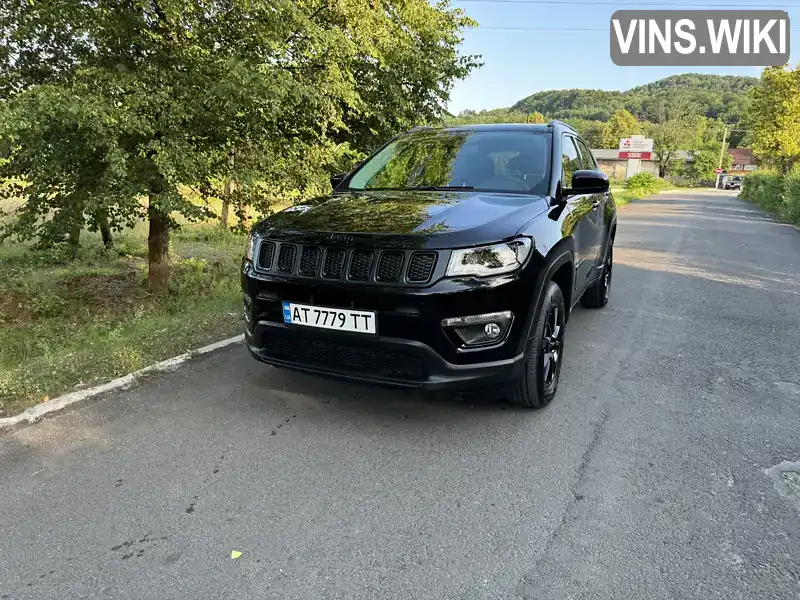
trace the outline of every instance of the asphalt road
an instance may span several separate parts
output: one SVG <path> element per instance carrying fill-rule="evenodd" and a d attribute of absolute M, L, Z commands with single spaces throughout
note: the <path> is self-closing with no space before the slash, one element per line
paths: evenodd
<path fill-rule="evenodd" d="M 303 599 L 703 599 L 800 599 L 800 497 L 800 476 L 784 475 L 783 495 L 764 471 L 785 461 L 800 461 L 800 232 L 765 217 L 752 206 L 726 195 L 679 193 L 631 205 L 621 210 L 611 304 L 600 312 L 577 308 L 568 326 L 566 356 L 559 395 L 547 410 L 532 413 L 495 402 L 428 401 L 412 395 L 316 378 L 258 365 L 239 347 L 224 350 L 140 385 L 0 436 L 0 598 Z"/>

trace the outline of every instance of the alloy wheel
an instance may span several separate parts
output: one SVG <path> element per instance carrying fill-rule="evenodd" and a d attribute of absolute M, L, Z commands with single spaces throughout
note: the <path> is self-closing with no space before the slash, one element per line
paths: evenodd
<path fill-rule="evenodd" d="M 613 245 L 609 250 L 604 267 L 603 280 L 603 289 L 604 299 L 606 303 L 609 298 L 612 274 L 613 262 Z"/>
<path fill-rule="evenodd" d="M 549 390 L 554 387 L 558 376 L 560 364 L 562 357 L 564 329 L 563 319 L 563 315 L 557 306 L 552 306 L 548 314 L 543 331 L 543 341 L 542 345 L 543 351 L 543 376 L 545 389 Z"/>

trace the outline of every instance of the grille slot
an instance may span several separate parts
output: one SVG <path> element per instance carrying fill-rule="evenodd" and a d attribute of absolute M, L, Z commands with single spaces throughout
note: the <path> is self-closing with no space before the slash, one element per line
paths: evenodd
<path fill-rule="evenodd" d="M 266 355 L 277 359 L 340 372 L 367 373 L 371 376 L 397 380 L 418 382 L 425 380 L 425 370 L 421 359 L 414 354 L 396 351 L 392 351 L 356 344 L 317 339 L 290 338 L 277 335 L 266 335 L 263 341 L 264 345 L 262 350 Z"/>
<path fill-rule="evenodd" d="M 304 246 L 302 250 L 299 272 L 301 275 L 313 277 L 316 275 L 319 261 L 320 249 L 315 246 Z"/>
<path fill-rule="evenodd" d="M 275 246 L 274 242 L 263 241 L 260 245 L 258 261 L 259 268 L 266 270 L 269 270 L 272 266 L 274 256 Z"/>
<path fill-rule="evenodd" d="M 436 260 L 436 253 L 414 253 L 411 257 L 408 269 L 407 277 L 409 282 L 427 282 L 431 277 Z"/>
<path fill-rule="evenodd" d="M 278 260 L 278 269 L 283 272 L 287 273 L 291 273 L 294 268 L 296 253 L 296 246 L 292 245 L 282 244 L 280 248 Z"/>
<path fill-rule="evenodd" d="M 326 254 L 323 269 L 323 278 L 340 279 L 343 275 L 347 252 L 343 249 L 329 249 Z"/>
<path fill-rule="evenodd" d="M 373 252 L 368 250 L 355 250 L 352 259 L 349 271 L 349 278 L 353 280 L 366 281 L 369 277 L 373 259 Z"/>
<path fill-rule="evenodd" d="M 377 281 L 391 282 L 395 282 L 399 279 L 404 259 L 404 253 L 399 251 L 384 251 L 380 257 L 376 277 Z"/>

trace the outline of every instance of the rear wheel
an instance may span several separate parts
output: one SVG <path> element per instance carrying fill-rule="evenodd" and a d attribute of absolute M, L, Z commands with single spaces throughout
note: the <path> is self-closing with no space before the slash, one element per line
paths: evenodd
<path fill-rule="evenodd" d="M 558 285 L 551 281 L 547 284 L 541 308 L 535 318 L 533 334 L 526 347 L 524 372 L 517 382 L 509 399 L 512 403 L 533 408 L 543 408 L 551 401 L 557 390 L 563 356 L 566 311 L 563 295 Z"/>
<path fill-rule="evenodd" d="M 591 308 L 602 308 L 608 303 L 612 278 L 613 264 L 613 238 L 609 243 L 604 262 L 601 277 L 590 286 L 584 293 L 581 298 L 581 304 L 586 307 Z"/>

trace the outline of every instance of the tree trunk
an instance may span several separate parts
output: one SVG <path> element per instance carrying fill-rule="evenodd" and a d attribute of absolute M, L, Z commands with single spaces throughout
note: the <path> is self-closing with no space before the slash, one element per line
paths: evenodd
<path fill-rule="evenodd" d="M 150 206 L 148 209 L 149 225 L 148 248 L 148 272 L 147 289 L 151 294 L 164 295 L 168 292 L 169 272 L 169 223 L 168 216 L 156 207 Z"/>
<path fill-rule="evenodd" d="M 240 224 L 245 230 L 249 231 L 249 222 L 250 218 L 248 212 L 248 207 L 243 204 L 240 209 L 239 214 L 240 219 Z"/>
<path fill-rule="evenodd" d="M 72 259 L 76 258 L 79 246 L 80 240 L 81 227 L 79 223 L 73 223 L 70 227 L 68 238 L 68 242 L 70 257 Z"/>
<path fill-rule="evenodd" d="M 220 219 L 220 225 L 223 229 L 227 229 L 229 223 L 230 205 L 231 183 L 231 179 L 229 176 L 226 180 L 223 191 Z"/>
<path fill-rule="evenodd" d="M 97 216 L 97 220 L 101 234 L 104 246 L 107 248 L 111 247 L 113 243 L 113 238 L 112 233 L 108 219 L 107 215 L 105 213 L 101 213 Z"/>

